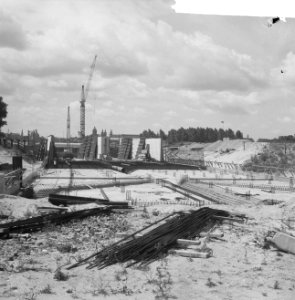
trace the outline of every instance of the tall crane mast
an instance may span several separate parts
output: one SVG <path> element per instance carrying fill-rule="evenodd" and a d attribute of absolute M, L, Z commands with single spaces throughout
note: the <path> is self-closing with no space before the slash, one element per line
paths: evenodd
<path fill-rule="evenodd" d="M 95 55 L 94 59 L 90 67 L 90 71 L 88 79 L 85 90 L 84 87 L 84 85 L 82 85 L 81 97 L 80 104 L 80 137 L 84 137 L 85 135 L 85 104 L 88 94 L 90 86 L 94 71 L 97 57 L 97 55 Z"/>
<path fill-rule="evenodd" d="M 70 147 L 70 140 L 71 136 L 70 133 L 70 106 L 68 106 L 67 117 L 67 130 L 66 134 L 67 144 L 67 149 L 70 153 L 71 150 Z"/>

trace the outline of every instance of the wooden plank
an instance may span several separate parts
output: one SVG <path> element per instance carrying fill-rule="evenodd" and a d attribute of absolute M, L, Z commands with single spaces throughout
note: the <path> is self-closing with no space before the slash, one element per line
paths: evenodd
<path fill-rule="evenodd" d="M 201 252 L 190 250 L 176 250 L 172 249 L 167 252 L 170 254 L 177 255 L 185 257 L 198 258 L 208 258 L 210 257 L 210 253 L 208 252 Z"/>
<path fill-rule="evenodd" d="M 185 247 L 193 245 L 200 245 L 201 241 L 199 240 L 190 240 L 182 239 L 178 239 L 177 242 L 178 245 Z"/>

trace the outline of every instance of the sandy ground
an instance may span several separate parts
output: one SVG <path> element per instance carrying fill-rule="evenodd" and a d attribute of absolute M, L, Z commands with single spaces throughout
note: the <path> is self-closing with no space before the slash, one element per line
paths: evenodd
<path fill-rule="evenodd" d="M 219 141 L 208 146 L 204 148 L 205 157 L 204 155 L 205 161 L 215 161 L 228 163 L 232 163 L 241 164 L 250 159 L 254 155 L 262 152 L 265 143 L 253 142 L 246 142 L 244 147 L 243 141 L 239 140 L 233 140 L 229 141 L 222 141 L 224 142 Z M 227 153 L 223 152 L 228 149 L 231 151 Z"/>
<path fill-rule="evenodd" d="M 203 156 L 206 161 L 214 161 L 228 163 L 232 163 L 241 164 L 250 159 L 254 155 L 262 152 L 264 147 L 267 143 L 258 142 L 254 142 L 246 140 L 242 140 L 238 139 L 234 140 L 228 140 L 224 139 L 226 140 L 220 141 L 220 140 L 213 143 L 193 143 L 185 145 L 179 147 L 177 151 L 172 152 L 171 155 L 185 159 L 202 159 Z M 200 151 L 193 151 L 194 148 Z"/>
<path fill-rule="evenodd" d="M 103 189 L 111 200 L 125 200 L 129 197 L 139 203 L 157 203 L 144 209 L 142 207 L 130 212 L 118 213 L 107 216 L 98 216 L 58 226 L 52 226 L 30 236 L 0 241 L 0 299 L 135 299 L 291 299 L 295 298 L 295 255 L 281 252 L 273 248 L 264 248 L 264 238 L 275 231 L 286 231 L 294 235 L 295 224 L 292 220 L 295 215 L 295 193 L 269 193 L 258 190 L 251 190 L 260 200 L 275 199 L 281 202 L 275 205 L 266 205 L 262 202 L 255 206 L 250 202 L 246 206 L 211 205 L 211 207 L 223 209 L 232 212 L 246 214 L 249 218 L 246 223 L 221 224 L 216 230 L 225 234 L 221 240 L 211 239 L 207 246 L 213 250 L 213 256 L 209 258 L 188 258 L 172 255 L 162 258 L 145 268 L 127 268 L 123 265 L 117 264 L 102 270 L 87 269 L 83 266 L 69 271 L 65 270 L 66 266 L 93 253 L 99 249 L 116 241 L 125 233 L 131 233 L 148 224 L 174 211 L 180 210 L 199 209 L 192 206 L 174 204 L 178 201 L 186 201 L 185 197 L 155 183 Z M 2 195 L 0 199 L 1 214 L 8 215 L 10 221 L 38 212 L 37 206 L 50 206 L 46 198 L 34 200 Z M 176 182 L 183 176 L 203 177 L 204 171 L 151 171 L 145 170 L 122 176 L 151 176 L 155 178 L 164 178 Z M 79 170 L 75 173 L 80 176 L 94 176 L 107 175 L 105 170 Z M 99 188 L 73 192 L 77 195 L 95 197 L 101 194 Z M 67 176 L 69 170 L 48 170 L 46 176 Z M 58 268 L 67 276 L 62 280 L 54 278 Z M 235 192 L 242 192 L 248 189 L 232 187 Z M 205 176 L 215 178 L 215 173 L 205 172 Z"/>
<path fill-rule="evenodd" d="M 5 270 L 0 273 L 0 295 L 5 299 L 140 299 L 173 299 L 293 299 L 295 290 L 294 272 L 295 268 L 295 256 L 279 252 L 274 249 L 263 249 L 263 238 L 268 230 L 274 229 L 273 219 L 277 217 L 273 211 L 273 207 L 262 208 L 266 215 L 258 219 L 251 219 L 245 224 L 220 226 L 219 230 L 223 232 L 224 236 L 222 240 L 212 240 L 206 245 L 213 250 L 213 256 L 207 259 L 197 258 L 191 259 L 170 255 L 165 258 L 153 263 L 145 269 L 133 268 L 126 269 L 123 265 L 118 264 L 102 270 L 87 270 L 84 266 L 65 272 L 64 267 L 92 253 L 103 244 L 106 245 L 117 240 L 116 235 L 125 230 L 131 232 L 174 210 L 180 209 L 185 211 L 185 206 L 163 207 L 148 207 L 148 216 L 143 217 L 143 212 L 139 211 L 111 217 L 93 217 L 79 223 L 75 223 L 33 234 L 30 239 L 1 241 L 1 268 Z M 55 272 L 59 266 L 63 266 L 62 272 L 69 277 L 64 281 L 54 279 Z M 62 251 L 62 245 L 71 244 L 71 250 L 67 252 Z M 157 216 L 152 215 L 155 209 L 162 212 Z M 250 216 L 257 215 L 257 209 L 253 209 Z M 249 208 L 239 208 L 241 212 Z M 116 224 L 115 231 L 111 224 Z"/>

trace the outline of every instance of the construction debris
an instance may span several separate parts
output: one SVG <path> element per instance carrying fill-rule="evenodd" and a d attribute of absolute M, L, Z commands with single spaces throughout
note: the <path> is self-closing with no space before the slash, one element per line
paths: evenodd
<path fill-rule="evenodd" d="M 128 267 L 136 264 L 141 265 L 146 265 L 158 259 L 160 255 L 165 255 L 172 247 L 176 246 L 178 239 L 190 239 L 196 237 L 204 228 L 213 227 L 217 221 L 216 217 L 231 217 L 232 215 L 226 211 L 204 207 L 196 211 L 192 211 L 187 213 L 179 212 L 168 216 L 165 223 L 136 238 L 135 235 L 146 230 L 147 229 L 164 220 L 164 219 L 158 221 L 113 244 L 75 264 L 67 268 L 70 269 L 88 263 L 87 269 L 95 268 L 102 269 L 108 266 L 118 263 L 124 263 L 129 262 Z M 236 218 L 240 218 L 240 216 L 236 216 Z"/>
<path fill-rule="evenodd" d="M 172 249 L 167 252 L 170 254 L 177 255 L 185 257 L 198 258 L 210 258 L 208 257 L 212 256 L 212 252 L 206 251 L 208 252 L 201 252 L 193 250 L 182 250 L 184 249 L 178 250 Z"/>
<path fill-rule="evenodd" d="M 182 247 L 187 247 L 191 246 L 200 245 L 201 241 L 199 240 L 192 240 L 182 239 L 178 239 L 177 242 L 178 245 Z"/>
<path fill-rule="evenodd" d="M 202 237 L 216 238 L 220 238 L 224 236 L 224 234 L 222 233 L 211 233 L 211 232 L 209 233 L 201 232 L 200 235 Z"/>
<path fill-rule="evenodd" d="M 114 207 L 109 206 L 100 207 L 91 209 L 80 210 L 72 212 L 60 213 L 53 213 L 18 221 L 0 224 L 0 238 L 5 238 L 9 237 L 11 233 L 27 233 L 40 230 L 44 227 L 52 224 L 56 225 L 57 224 L 61 224 L 70 221 L 74 219 L 79 219 L 100 214 L 107 214 L 111 213 Z M 115 208 L 120 208 L 120 206 L 115 206 Z M 121 207 L 126 208 L 126 205 Z"/>
<path fill-rule="evenodd" d="M 73 196 L 56 194 L 49 194 L 49 196 L 48 201 L 54 205 L 58 205 L 57 206 L 61 205 L 65 206 L 72 205 L 95 203 L 99 205 L 117 206 L 124 207 L 128 206 L 128 202 L 124 201 L 110 201 L 105 199 L 93 198 L 77 196 Z"/>
<path fill-rule="evenodd" d="M 285 233 L 281 232 L 277 232 L 274 236 L 273 238 L 267 238 L 267 240 L 280 250 L 290 253 L 295 254 L 295 237 Z"/>

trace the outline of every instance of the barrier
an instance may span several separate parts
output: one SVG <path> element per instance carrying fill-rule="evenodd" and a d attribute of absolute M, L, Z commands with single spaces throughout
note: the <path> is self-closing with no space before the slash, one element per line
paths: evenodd
<path fill-rule="evenodd" d="M 256 184 L 252 182 L 236 182 L 238 181 L 227 182 L 222 180 L 218 181 L 219 180 L 214 180 L 214 185 L 229 186 L 245 188 L 254 189 L 268 190 L 272 191 L 272 189 L 274 189 L 278 191 L 287 192 L 295 192 L 295 187 L 292 186 L 282 185 L 266 184 Z M 209 183 L 203 180 L 196 180 L 192 178 L 188 181 L 192 182 L 205 184 L 210 186 L 208 187 L 212 187 L 213 183 L 213 180 Z"/>
<path fill-rule="evenodd" d="M 129 200 L 131 203 L 131 205 L 139 207 L 147 207 L 159 205 L 183 205 L 187 206 L 200 207 L 204 205 L 194 201 L 184 200 L 165 200 L 167 201 L 157 200 L 152 201 L 146 200 L 133 199 Z"/>

